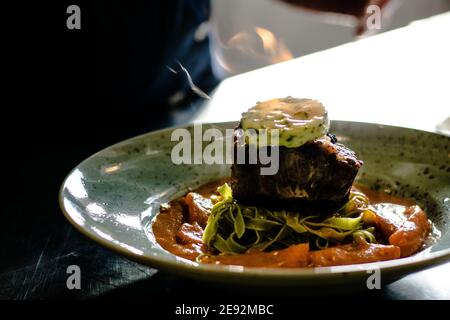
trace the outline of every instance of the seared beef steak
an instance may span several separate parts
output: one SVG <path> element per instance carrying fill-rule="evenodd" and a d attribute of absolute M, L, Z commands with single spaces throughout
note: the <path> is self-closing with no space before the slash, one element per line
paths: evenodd
<path fill-rule="evenodd" d="M 328 213 L 339 208 L 348 198 L 349 192 L 362 162 L 356 158 L 355 153 L 344 146 L 331 140 L 327 135 L 296 148 L 289 148 L 281 146 L 279 150 L 279 172 L 274 175 L 260 175 L 261 164 L 239 164 L 235 162 L 232 166 L 231 183 L 234 197 L 241 203 L 263 206 L 275 209 L 284 209 L 297 210 L 307 213 Z M 237 155 L 237 142 L 234 146 Z M 247 153 L 249 148 L 246 144 L 245 148 Z"/>

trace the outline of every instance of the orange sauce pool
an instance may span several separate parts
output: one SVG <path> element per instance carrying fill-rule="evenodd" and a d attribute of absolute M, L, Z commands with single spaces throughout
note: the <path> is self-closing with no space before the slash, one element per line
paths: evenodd
<path fill-rule="evenodd" d="M 238 255 L 226 255 L 208 256 L 203 262 L 218 264 L 237 265 L 252 267 L 307 267 L 350 264 L 370 262 L 400 258 L 400 249 L 389 246 L 367 244 L 366 246 L 351 244 L 339 246 L 343 249 L 331 248 L 309 252 L 306 244 L 298 244 L 282 250 L 269 252 L 249 252 Z M 205 254 L 207 250 L 201 239 L 203 234 L 203 227 L 197 222 L 188 221 L 185 204 L 182 197 L 172 201 L 166 206 L 162 207 L 152 226 L 154 236 L 157 242 L 166 250 L 177 256 L 190 260 L 195 261 L 198 256 Z M 413 201 L 408 199 L 396 197 L 382 192 L 375 191 L 362 185 L 358 185 L 353 187 L 367 196 L 371 205 L 381 203 L 389 210 L 390 206 L 402 206 L 406 209 L 417 204 Z M 193 191 L 207 198 L 216 193 L 217 187 L 225 183 L 228 179 L 222 179 L 204 185 Z M 283 259 L 287 255 L 296 257 L 295 263 Z M 370 258 L 363 255 L 370 252 Z"/>

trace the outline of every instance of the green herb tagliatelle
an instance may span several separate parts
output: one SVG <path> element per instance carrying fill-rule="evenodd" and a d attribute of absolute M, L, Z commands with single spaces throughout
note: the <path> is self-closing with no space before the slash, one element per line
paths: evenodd
<path fill-rule="evenodd" d="M 310 247 L 319 249 L 328 247 L 329 243 L 340 243 L 349 242 L 353 239 L 363 239 L 369 242 L 376 242 L 373 228 L 365 228 L 365 222 L 373 215 L 368 208 L 368 200 L 362 193 L 352 192 L 348 202 L 333 215 L 325 217 L 312 215 L 303 217 L 301 213 L 284 211 L 273 211 L 263 208 L 239 205 L 233 198 L 231 189 L 227 183 L 218 188 L 220 197 L 213 207 L 203 234 L 203 241 L 209 248 L 217 249 L 220 253 L 235 254 L 243 253 L 251 248 L 256 250 L 267 251 L 284 248 L 294 244 L 309 243 Z"/>

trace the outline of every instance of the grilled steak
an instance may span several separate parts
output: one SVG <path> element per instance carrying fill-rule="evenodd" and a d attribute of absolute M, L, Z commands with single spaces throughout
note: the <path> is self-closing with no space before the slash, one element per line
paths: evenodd
<path fill-rule="evenodd" d="M 241 203 L 256 205 L 276 209 L 298 210 L 303 213 L 329 213 L 337 209 L 347 201 L 350 190 L 362 162 L 356 158 L 355 153 L 336 141 L 334 136 L 325 136 L 295 148 L 279 147 L 279 169 L 276 175 L 260 175 L 261 164 L 238 164 L 235 157 L 235 162 L 232 166 L 231 183 L 234 197 Z M 234 147 L 236 156 L 238 146 L 235 141 Z M 246 154 L 248 154 L 248 145 L 244 145 Z"/>

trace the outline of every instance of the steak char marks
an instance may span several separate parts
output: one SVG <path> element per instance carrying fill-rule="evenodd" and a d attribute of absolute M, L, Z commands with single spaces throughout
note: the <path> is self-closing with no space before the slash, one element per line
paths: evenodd
<path fill-rule="evenodd" d="M 332 135 L 316 139 L 296 148 L 279 147 L 279 169 L 276 175 L 260 175 L 261 164 L 237 164 L 236 162 L 232 165 L 231 184 L 233 195 L 238 202 L 250 205 L 261 206 L 277 210 L 285 209 L 307 214 L 331 213 L 342 206 L 348 199 L 349 193 L 357 173 L 363 162 L 357 159 L 355 153 L 336 141 Z M 236 155 L 238 146 L 235 140 L 234 149 Z M 250 148 L 246 144 L 245 151 L 247 155 Z"/>

